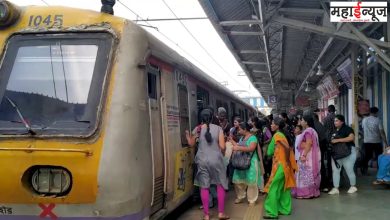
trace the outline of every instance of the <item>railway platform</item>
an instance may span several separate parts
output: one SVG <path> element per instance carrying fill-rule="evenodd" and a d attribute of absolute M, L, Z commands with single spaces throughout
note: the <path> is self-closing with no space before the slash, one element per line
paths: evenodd
<path fill-rule="evenodd" d="M 279 219 L 294 220 L 347 220 L 351 219 L 356 220 L 367 220 L 371 219 L 380 220 L 385 220 L 389 219 L 390 213 L 390 186 L 373 186 L 371 181 L 375 180 L 375 170 L 370 170 L 369 176 L 357 176 L 358 188 L 358 193 L 350 195 L 346 193 L 347 187 L 341 188 L 339 195 L 332 196 L 322 192 L 320 198 L 304 200 L 293 199 L 293 213 L 289 216 L 280 216 Z M 234 204 L 235 193 L 231 190 L 227 195 L 226 206 L 225 210 L 232 220 L 256 220 L 263 219 L 263 203 L 265 196 L 260 196 L 255 206 L 250 206 L 246 203 L 238 204 Z M 183 210 L 182 214 L 174 217 L 168 216 L 165 220 L 171 220 L 175 219 L 182 220 L 197 220 L 202 219 L 202 210 L 199 208 L 200 204 L 195 204 L 191 207 Z M 211 215 L 211 219 L 217 219 L 217 206 L 210 210 Z"/>

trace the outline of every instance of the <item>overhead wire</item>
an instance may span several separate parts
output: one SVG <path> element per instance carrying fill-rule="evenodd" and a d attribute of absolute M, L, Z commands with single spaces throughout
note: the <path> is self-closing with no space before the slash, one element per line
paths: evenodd
<path fill-rule="evenodd" d="M 42 1 L 45 5 L 46 3 L 46 6 L 50 6 L 49 5 L 45 0 L 41 0 L 41 3 Z"/>
<path fill-rule="evenodd" d="M 210 53 L 194 35 L 187 27 L 179 18 L 173 10 L 165 1 L 166 0 L 162 0 L 162 1 L 165 5 L 176 18 L 178 22 L 180 22 L 183 27 L 188 33 L 202 49 L 211 59 L 216 65 L 220 67 L 220 69 L 228 75 L 233 81 L 237 82 L 224 67 L 220 64 L 218 62 Z M 240 86 L 244 87 L 246 87 L 240 84 L 242 83 L 238 83 Z"/>
<path fill-rule="evenodd" d="M 173 44 L 183 51 L 184 53 L 190 57 L 206 70 L 210 72 L 215 72 L 211 70 L 201 62 L 188 52 L 176 42 L 174 41 L 165 34 L 161 32 L 158 28 L 154 28 L 155 26 L 150 23 L 137 13 L 120 0 L 116 1 L 120 4 L 137 17 L 136 20 L 140 19 L 148 25 L 147 27 L 152 27 L 160 34 L 166 39 Z M 218 63 L 218 62 L 210 53 L 200 42 L 187 27 L 179 18 L 169 5 L 163 0 L 163 2 L 166 6 L 181 24 L 190 35 L 196 42 L 219 68 L 229 76 L 233 81 L 237 82 L 222 65 Z M 45 5 L 49 6 L 49 5 L 45 0 L 41 0 Z M 237 83 L 244 88 L 246 86 L 241 85 L 241 83 Z"/>
<path fill-rule="evenodd" d="M 173 44 L 179 48 L 187 55 L 190 57 L 200 65 L 207 70 L 211 72 L 212 72 L 208 67 L 204 65 L 197 59 L 188 52 L 183 48 L 176 42 L 174 41 L 166 35 L 159 30 L 158 28 L 153 28 L 166 39 Z M 133 10 L 131 9 L 125 4 L 119 0 L 116 1 L 120 3 L 120 4 L 132 13 L 137 17 L 137 21 L 139 18 L 149 26 L 146 27 L 154 27 L 151 23 L 147 21 L 138 14 Z"/>
<path fill-rule="evenodd" d="M 120 4 L 137 17 L 137 20 L 139 17 L 142 21 L 149 25 L 145 26 L 147 25 L 140 25 L 142 26 L 149 27 L 154 29 L 166 39 L 173 44 L 179 48 L 187 55 L 193 59 L 195 61 L 201 66 L 208 71 L 212 72 L 208 67 L 204 65 L 197 59 L 188 52 L 183 48 L 176 42 L 163 33 L 156 27 L 147 21 L 141 16 L 125 4 L 119 0 L 116 1 Z M 48 6 L 50 5 L 44 0 L 41 0 L 41 2 L 42 2 Z"/>
<path fill-rule="evenodd" d="M 126 5 L 119 0 L 116 1 L 118 2 L 124 7 L 132 13 L 137 16 L 137 19 L 140 18 L 143 20 L 141 16 L 140 16 L 134 11 Z M 148 25 L 152 25 L 148 22 L 144 22 L 147 23 Z"/>
<path fill-rule="evenodd" d="M 211 70 L 201 62 L 183 48 L 176 42 L 163 33 L 157 28 L 156 31 L 160 33 L 160 34 L 170 42 L 175 45 L 179 48 L 187 55 L 190 57 L 206 70 L 210 72 L 215 72 Z M 154 26 L 153 25 L 141 16 L 131 9 L 125 4 L 120 0 L 117 0 L 120 4 L 128 10 L 135 15 L 136 15 L 137 19 L 137 21 L 139 17 L 144 22 L 150 26 Z M 221 69 L 234 81 L 236 81 L 222 66 L 218 63 L 204 47 L 205 46 L 201 45 L 199 41 L 195 38 L 198 43 L 206 52 Z M 178 19 L 177 15 L 170 9 L 172 13 Z M 242 86 L 240 83 L 240 86 L 245 88 L 245 86 Z M 185 27 L 187 31 L 190 31 L 186 28 L 188 27 Z M 185 26 L 180 20 L 179 20 L 182 24 L 183 25 Z M 191 34 L 193 37 L 194 38 L 193 34 L 191 32 Z"/>

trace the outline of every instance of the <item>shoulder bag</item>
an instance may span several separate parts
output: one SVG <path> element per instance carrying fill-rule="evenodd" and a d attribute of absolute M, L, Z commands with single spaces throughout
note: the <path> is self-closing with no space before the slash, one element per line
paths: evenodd
<path fill-rule="evenodd" d="M 253 152 L 249 152 L 237 151 L 233 152 L 231 160 L 232 166 L 234 169 L 241 170 L 245 170 L 249 169 L 251 164 L 251 160 L 253 156 L 256 151 L 256 148 Z"/>
<path fill-rule="evenodd" d="M 343 142 L 339 142 L 341 143 L 332 144 L 331 147 L 331 155 L 334 160 L 335 160 L 337 166 L 337 160 L 344 158 L 350 155 L 351 153 L 351 146 L 349 146 L 345 143 Z"/>

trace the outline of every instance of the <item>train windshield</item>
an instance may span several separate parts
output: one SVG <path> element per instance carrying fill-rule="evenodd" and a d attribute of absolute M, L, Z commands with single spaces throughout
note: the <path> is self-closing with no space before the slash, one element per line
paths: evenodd
<path fill-rule="evenodd" d="M 102 95 L 112 41 L 110 34 L 85 34 L 41 35 L 16 35 L 9 40 L 0 71 L 0 134 L 27 134 L 84 136 L 92 133 L 96 128 Z"/>

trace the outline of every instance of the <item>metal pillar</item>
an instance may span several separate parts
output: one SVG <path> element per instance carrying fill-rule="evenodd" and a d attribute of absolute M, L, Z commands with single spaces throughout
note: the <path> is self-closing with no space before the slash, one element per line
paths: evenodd
<path fill-rule="evenodd" d="M 385 122 L 383 125 L 389 142 L 390 136 L 390 125 L 389 121 L 390 119 L 389 117 L 390 115 L 389 110 L 390 112 L 389 106 L 388 104 L 390 95 L 387 93 L 390 92 L 385 90 L 389 87 L 386 86 L 385 89 L 384 99 L 383 106 L 383 122 Z M 385 42 L 390 42 L 390 16 L 388 16 L 388 18 L 387 23 L 385 23 L 383 24 L 384 32 L 384 38 Z M 385 75 L 385 79 L 387 78 L 390 73 L 390 70 L 388 69 L 387 68 L 387 73 L 383 75 Z M 390 50 L 387 50 L 387 55 L 390 56 Z M 390 83 L 390 82 L 385 80 L 386 84 Z"/>
<path fill-rule="evenodd" d="M 386 32 L 385 30 L 385 40 L 386 42 L 390 42 L 390 16 L 388 16 L 388 20 L 387 23 L 384 24 Z M 390 51 L 387 52 L 390 53 Z"/>
<path fill-rule="evenodd" d="M 357 102 L 358 82 L 357 77 L 355 77 L 358 73 L 357 61 L 358 53 L 358 47 L 357 45 L 353 45 L 351 49 L 352 70 L 352 88 L 353 100 L 352 111 L 348 111 L 352 114 L 352 127 L 354 131 L 355 135 L 355 146 L 360 146 L 359 143 L 359 134 L 358 136 L 359 127 L 357 111 L 356 106 L 357 108 Z"/>
<path fill-rule="evenodd" d="M 267 65 L 267 70 L 268 70 L 273 94 L 275 94 L 274 85 L 271 69 L 270 58 L 268 44 L 267 39 L 265 35 L 263 35 L 262 38 L 265 52 L 265 56 Z M 260 27 L 265 34 L 265 31 L 264 24 L 266 20 L 265 15 L 266 12 L 264 0 L 260 0 L 258 1 L 259 13 L 259 18 L 261 22 Z"/>

